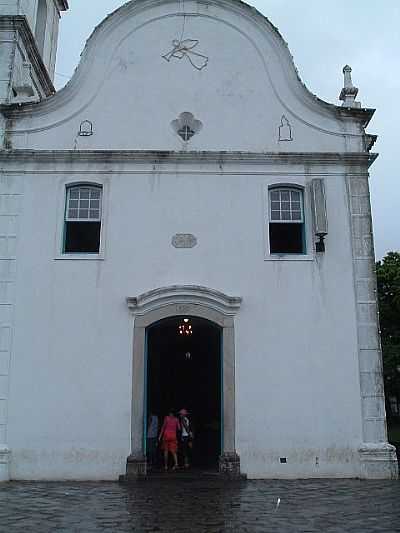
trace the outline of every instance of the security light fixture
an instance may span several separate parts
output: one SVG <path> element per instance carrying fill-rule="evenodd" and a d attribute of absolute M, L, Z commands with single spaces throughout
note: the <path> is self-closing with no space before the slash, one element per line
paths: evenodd
<path fill-rule="evenodd" d="M 316 242 L 315 247 L 317 253 L 321 253 L 325 252 L 325 238 L 328 234 L 328 225 L 326 203 L 326 199 L 324 183 L 323 179 L 313 179 L 311 183 L 313 216 L 314 216 L 315 234 L 319 240 Z"/>

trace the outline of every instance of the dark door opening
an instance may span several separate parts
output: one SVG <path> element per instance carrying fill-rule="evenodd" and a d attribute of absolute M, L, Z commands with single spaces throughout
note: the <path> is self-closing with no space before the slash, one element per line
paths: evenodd
<path fill-rule="evenodd" d="M 221 452 L 221 329 L 216 325 L 204 319 L 192 317 L 174 317 L 160 321 L 147 329 L 147 416 L 151 411 L 159 416 L 160 424 L 171 407 L 177 412 L 184 407 L 190 412 L 190 419 L 194 432 L 194 439 L 192 453 L 192 466 L 203 468 L 212 468 L 218 466 L 218 458 Z"/>

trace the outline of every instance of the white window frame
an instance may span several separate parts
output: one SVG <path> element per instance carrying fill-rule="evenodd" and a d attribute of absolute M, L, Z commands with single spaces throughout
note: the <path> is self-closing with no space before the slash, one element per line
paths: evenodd
<path fill-rule="evenodd" d="M 269 187 L 268 203 L 269 205 L 269 215 L 270 223 L 283 224 L 298 224 L 305 225 L 304 206 L 304 192 L 303 188 L 296 187 L 282 186 Z M 282 213 L 286 211 L 292 216 L 295 211 L 292 207 L 292 193 L 296 193 L 300 195 L 300 219 L 295 219 L 291 218 L 285 219 L 281 217 Z M 272 193 L 278 193 L 280 194 L 284 192 L 288 193 L 289 197 L 288 204 L 289 202 L 289 210 L 283 210 L 281 207 L 282 201 L 281 196 L 277 202 L 272 199 Z M 279 212 L 280 218 L 275 220 L 272 216 L 273 211 L 272 206 L 273 202 L 279 203 L 279 209 L 274 212 Z"/>
<path fill-rule="evenodd" d="M 65 222 L 102 222 L 102 187 L 91 184 L 70 185 L 66 190 L 66 199 Z M 71 194 L 76 190 L 80 191 L 83 189 L 89 189 L 89 194 L 88 199 L 79 197 L 77 198 L 71 198 Z M 94 190 L 100 191 L 99 198 L 92 198 L 90 192 Z M 96 208 L 91 208 L 91 201 L 98 201 L 100 205 Z M 79 217 L 80 212 L 84 210 L 88 211 L 88 217 Z M 99 211 L 98 216 L 94 218 L 90 216 L 90 211 Z M 89 202 L 87 208 L 81 206 L 81 202 L 85 201 Z M 71 214 L 72 209 L 77 211 L 77 216 L 72 218 Z M 71 206 L 71 202 L 77 202 L 77 206 Z"/>
<path fill-rule="evenodd" d="M 54 260 L 73 260 L 98 261 L 104 260 L 105 255 L 106 232 L 108 220 L 108 206 L 109 188 L 107 180 L 99 180 L 97 177 L 93 179 L 87 179 L 78 181 L 62 180 L 59 186 L 56 219 L 55 253 Z M 101 200 L 101 218 L 100 245 L 98 253 L 64 253 L 64 241 L 65 223 L 68 221 L 67 214 L 69 191 L 75 187 L 96 187 L 102 189 Z M 70 221 L 83 222 L 90 222 L 91 219 L 80 219 L 69 219 Z"/>
<path fill-rule="evenodd" d="M 312 216 L 309 198 L 308 189 L 306 185 L 305 179 L 292 180 L 286 177 L 282 177 L 282 179 L 272 179 L 263 185 L 263 216 L 264 238 L 264 261 L 313 261 L 315 258 L 315 250 L 312 231 Z M 304 229 L 304 240 L 306 253 L 296 254 L 292 253 L 282 254 L 278 254 L 270 253 L 269 223 L 279 223 L 281 221 L 271 220 L 270 207 L 270 191 L 277 189 L 286 189 L 298 189 L 302 194 L 302 209 Z M 300 223 L 297 221 L 281 220 L 282 223 Z"/>

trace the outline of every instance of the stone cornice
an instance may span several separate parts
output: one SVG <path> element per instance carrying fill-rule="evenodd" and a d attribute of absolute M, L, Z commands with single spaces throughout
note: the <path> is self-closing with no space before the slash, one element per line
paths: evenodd
<path fill-rule="evenodd" d="M 47 70 L 47 69 L 43 62 L 39 51 L 36 44 L 36 41 L 25 16 L 0 16 L 0 30 L 12 31 L 16 31 L 21 38 L 25 48 L 30 63 L 46 96 L 49 96 L 55 93 L 55 89 Z M 12 104 L 11 106 L 2 106 L 5 107 L 15 108 Z"/>
<path fill-rule="evenodd" d="M 371 149 L 372 149 L 376 142 L 378 138 L 378 136 L 376 135 L 366 135 L 366 148 L 369 153 Z"/>
<path fill-rule="evenodd" d="M 374 115 L 376 110 L 372 108 L 363 108 L 341 107 L 335 106 L 336 112 L 339 118 L 351 118 L 360 121 L 364 128 L 366 128 Z"/>
<path fill-rule="evenodd" d="M 154 165 L 184 163 L 249 164 L 271 165 L 282 164 L 341 164 L 353 166 L 365 165 L 369 166 L 377 159 L 378 154 L 363 152 L 336 153 L 332 152 L 292 152 L 282 153 L 226 152 L 207 151 L 196 152 L 150 151 L 140 151 L 128 150 L 116 151 L 98 150 L 94 151 L 24 150 L 0 150 L 0 161 L 4 163 L 29 163 L 53 164 L 60 163 L 68 164 L 79 163 L 87 163 L 93 165 L 101 165 L 131 163 L 149 163 Z"/>

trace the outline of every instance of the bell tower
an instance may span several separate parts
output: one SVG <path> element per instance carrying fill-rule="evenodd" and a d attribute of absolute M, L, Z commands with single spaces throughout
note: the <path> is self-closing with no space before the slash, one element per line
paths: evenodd
<path fill-rule="evenodd" d="M 7 3 L 0 3 L 0 104 L 4 104 L 35 101 L 45 98 L 55 92 L 53 83 L 58 40 L 59 21 L 62 12 L 68 9 L 68 0 L 8 0 Z"/>

